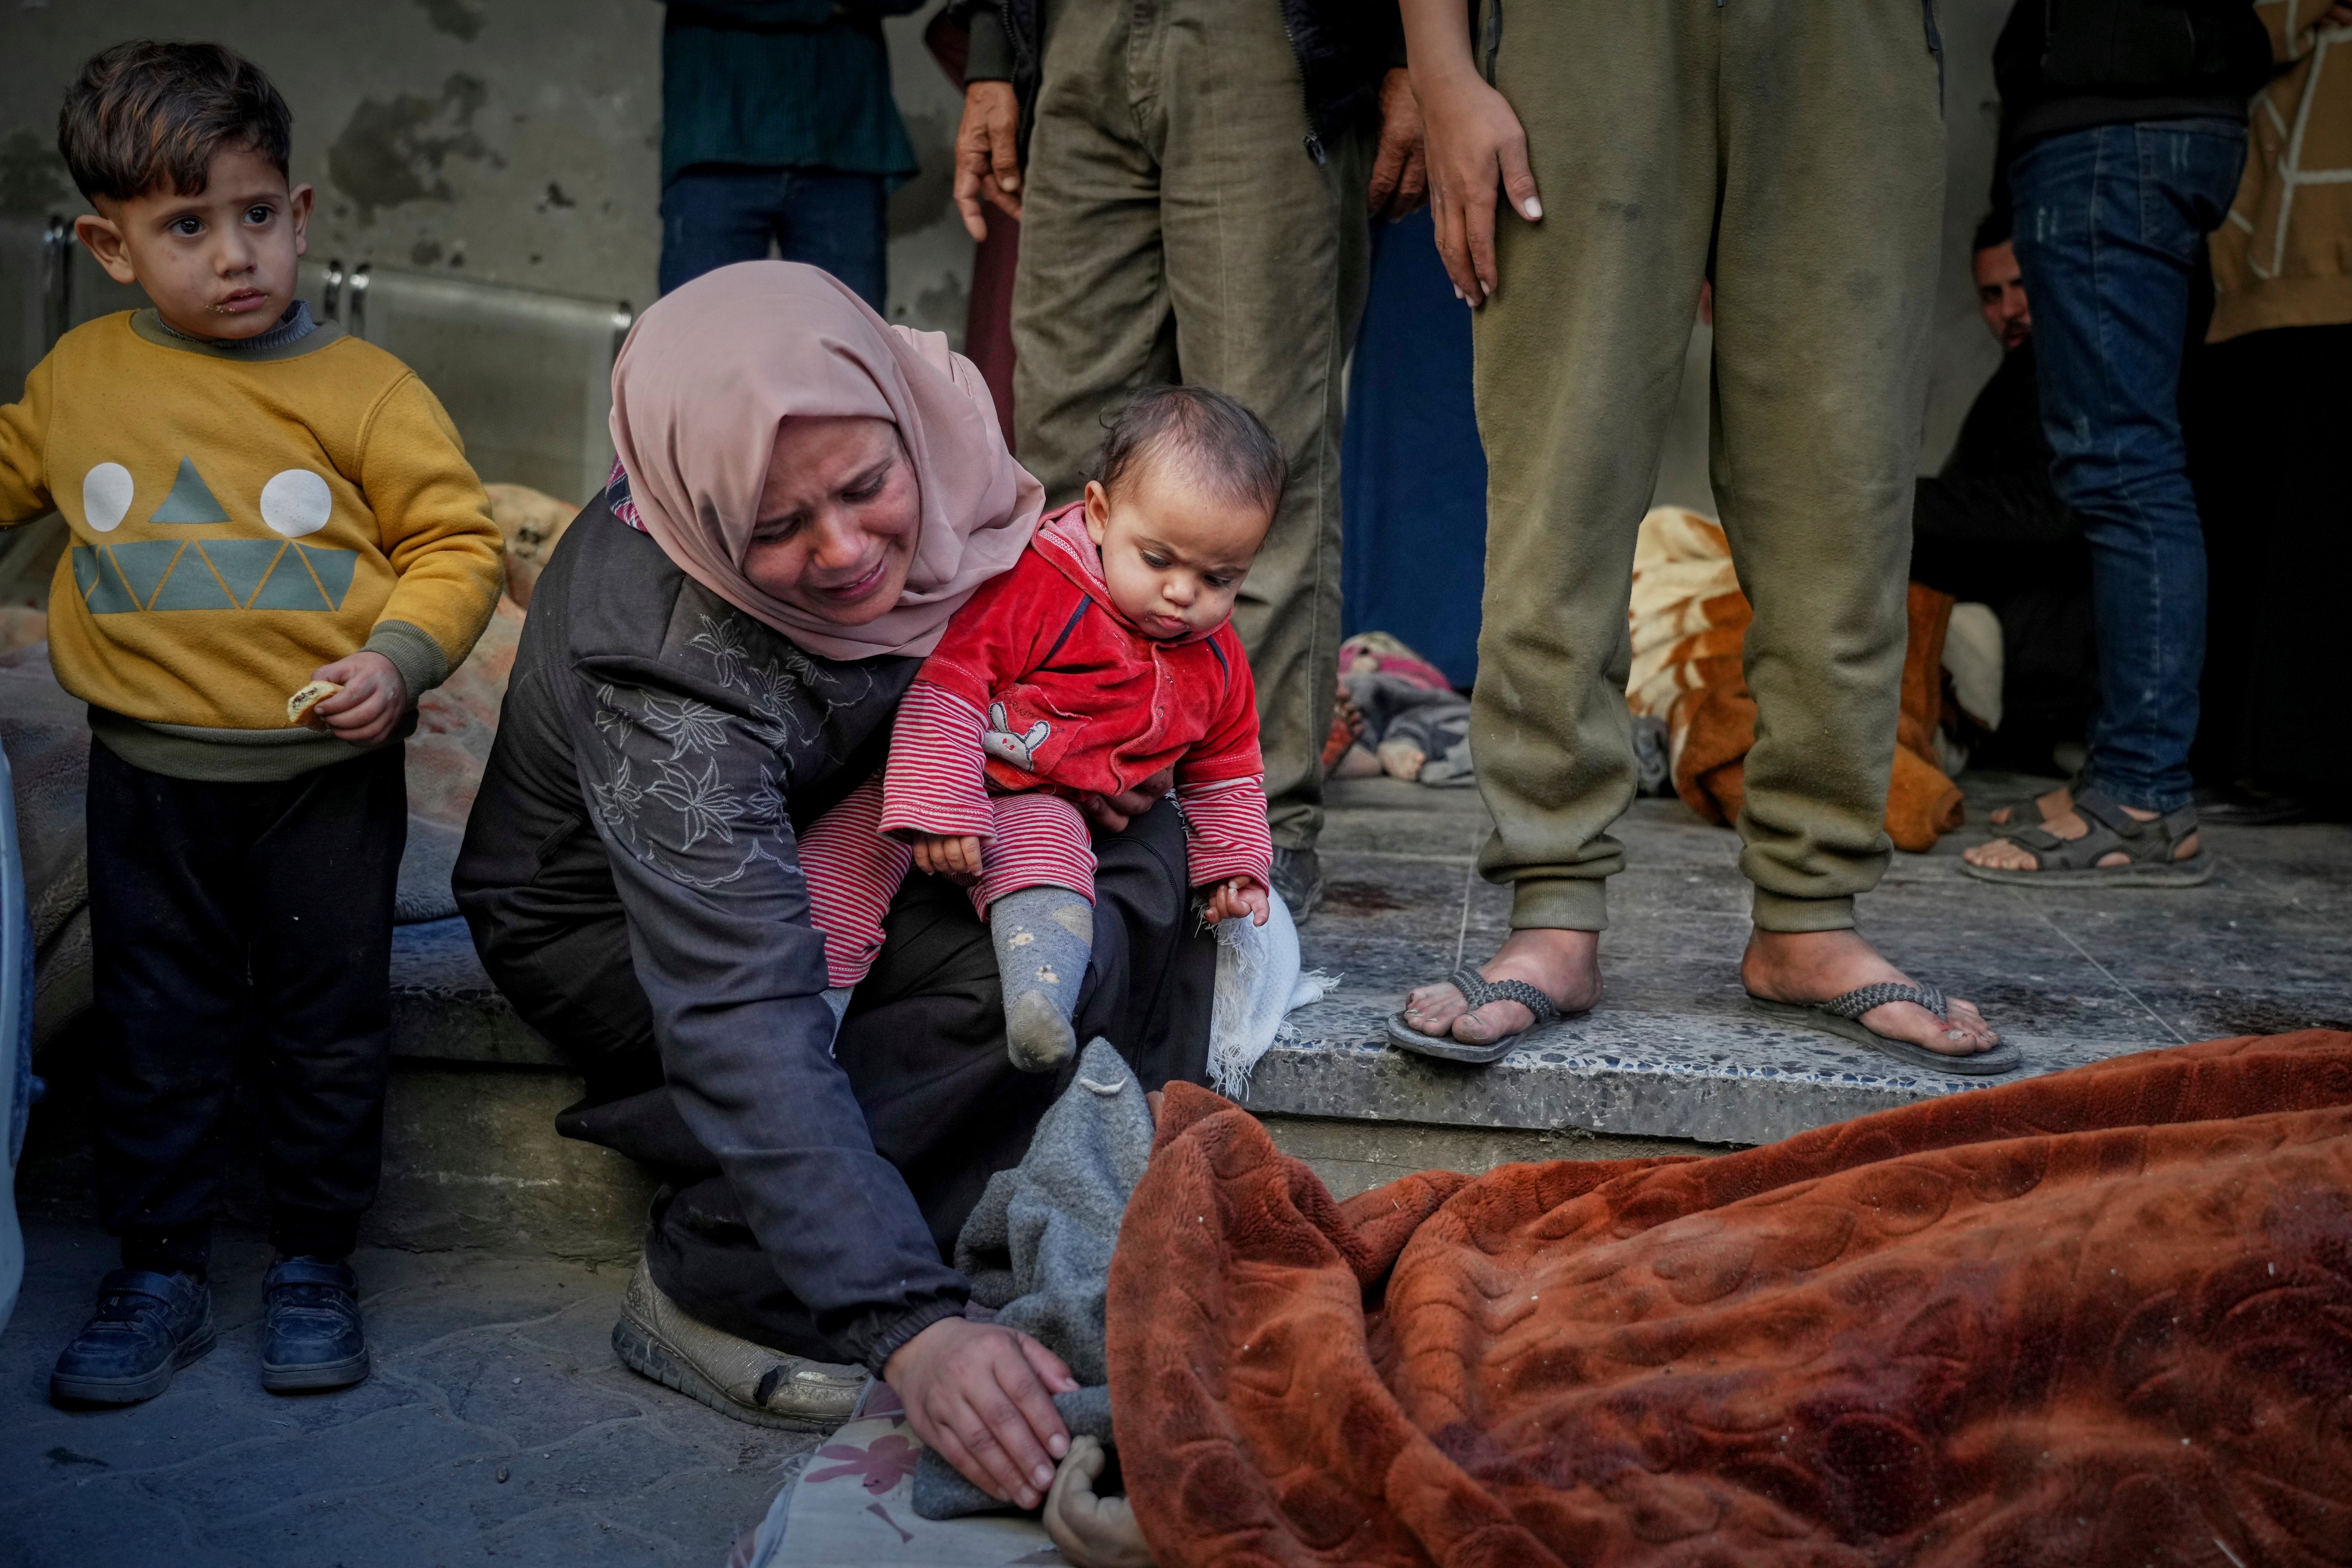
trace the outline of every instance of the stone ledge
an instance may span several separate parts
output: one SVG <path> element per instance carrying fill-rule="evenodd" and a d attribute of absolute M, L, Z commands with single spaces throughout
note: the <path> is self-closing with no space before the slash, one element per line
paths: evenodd
<path fill-rule="evenodd" d="M 1458 1067 L 1397 1052 L 1383 1041 L 1388 999 L 1352 989 L 1293 1016 L 1299 1039 L 1277 1047 L 1257 1066 L 1245 1103 L 1254 1111 L 1272 1115 L 1535 1131 L 1572 1131 L 1725 1144 L 1755 1144 L 1889 1107 L 2004 1081 L 1918 1073 L 1889 1062 L 1878 1068 L 1862 1048 L 1786 1029 L 1730 1009 L 1664 1012 L 1639 1000 L 1531 1034 L 1521 1047 L 1491 1068 Z M 394 1056 L 414 1063 L 461 1063 L 518 1068 L 567 1068 L 561 1055 L 515 1015 L 482 970 L 462 920 L 398 928 L 393 962 Z M 2147 1047 L 2147 1040 L 2017 1037 L 2032 1072 L 2050 1071 Z"/>
<path fill-rule="evenodd" d="M 1916 1072 L 1892 1062 L 1874 1069 L 1865 1050 L 1731 1014 L 1612 1011 L 1531 1032 L 1521 1047 L 1491 1067 L 1455 1066 L 1399 1051 L 1384 1043 L 1385 1010 L 1343 997 L 1293 1015 L 1302 1038 L 1276 1047 L 1255 1068 L 1245 1104 L 1262 1114 L 1542 1131 L 1569 1130 L 1720 1144 L 1758 1144 L 1896 1105 L 1993 1085 L 2146 1048 L 2146 1042 L 2013 1037 L 2030 1063 L 2024 1073 L 1990 1079 Z"/>
<path fill-rule="evenodd" d="M 541 1036 L 522 1022 L 483 971 L 464 920 L 456 918 L 395 928 L 392 961 L 392 1053 L 395 1058 L 523 1067 L 567 1067 L 567 1063 Z"/>

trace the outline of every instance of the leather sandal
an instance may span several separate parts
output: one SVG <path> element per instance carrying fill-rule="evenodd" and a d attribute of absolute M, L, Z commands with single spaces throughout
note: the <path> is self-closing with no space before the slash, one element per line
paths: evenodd
<path fill-rule="evenodd" d="M 2012 828 L 1998 837 L 2032 854 L 2037 866 L 2032 869 L 1982 867 L 1962 860 L 1959 869 L 1975 879 L 2014 886 L 2086 885 L 2179 888 L 2197 886 L 2210 879 L 2215 868 L 2210 854 L 2203 848 L 2185 858 L 2178 856 L 2179 847 L 2199 829 L 2199 817 L 2193 805 L 2145 822 L 2132 816 L 2105 790 L 2094 786 L 2076 795 L 2074 809 L 2090 826 L 2081 837 L 2066 840 L 2042 827 Z M 2101 866 L 2097 862 L 2119 851 L 2130 857 L 2123 865 Z"/>
<path fill-rule="evenodd" d="M 2011 814 L 2008 821 L 1989 821 L 1988 826 L 2002 835 L 2022 829 L 2044 827 L 2051 817 L 2042 808 L 2039 795 L 2001 805 L 1996 810 L 2008 810 Z M 2076 771 L 2064 784 L 2070 799 L 2091 787 L 2087 768 Z"/>
<path fill-rule="evenodd" d="M 2016 1046 L 2005 1042 L 1987 1051 L 1969 1056 L 1947 1055 L 1906 1040 L 1879 1034 L 1860 1021 L 1864 1014 L 1890 1003 L 1907 1002 L 1920 1005 L 1941 1021 L 1948 1021 L 1948 1001 L 1937 986 L 1885 982 L 1855 989 L 1822 1004 L 1784 1004 L 1748 993 L 1750 1007 L 1765 1016 L 1854 1041 L 1919 1070 L 1966 1076 L 1994 1076 L 2017 1070 L 2023 1059 Z"/>
<path fill-rule="evenodd" d="M 1390 1016 L 1386 1030 L 1391 1042 L 1401 1048 L 1440 1059 L 1480 1065 L 1494 1063 L 1510 1052 L 1525 1029 L 1483 1043 L 1465 1042 L 1449 1036 L 1432 1035 L 1411 1027 L 1401 1010 Z M 1519 980 L 1487 981 L 1472 966 L 1463 965 L 1446 980 L 1463 994 L 1469 1014 L 1494 1001 L 1513 1001 L 1527 1006 L 1535 1016 L 1530 1030 L 1563 1021 L 1568 1016 L 1535 985 Z"/>

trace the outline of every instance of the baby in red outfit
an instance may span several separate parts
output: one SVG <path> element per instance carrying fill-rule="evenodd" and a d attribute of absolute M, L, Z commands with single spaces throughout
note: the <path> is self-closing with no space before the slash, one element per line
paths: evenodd
<path fill-rule="evenodd" d="M 1199 387 L 1156 387 L 1139 394 L 1114 423 L 1083 500 L 1048 515 L 1016 565 L 982 586 L 953 617 L 898 710 L 887 764 L 804 834 L 801 851 L 836 1007 L 869 969 L 883 942 L 882 918 L 909 865 L 966 883 L 991 930 L 1003 979 L 1010 1058 L 1024 1070 L 1051 1070 L 1076 1050 L 1072 1016 L 1091 950 L 1094 856 L 1076 797 L 1120 794 L 1171 768 L 1188 830 L 1190 880 L 1208 891 L 1207 919 L 1267 919 L 1271 859 L 1252 673 L 1229 618 L 1240 584 L 1263 542 L 1287 479 L 1283 451 L 1255 416 L 1234 400 Z"/>

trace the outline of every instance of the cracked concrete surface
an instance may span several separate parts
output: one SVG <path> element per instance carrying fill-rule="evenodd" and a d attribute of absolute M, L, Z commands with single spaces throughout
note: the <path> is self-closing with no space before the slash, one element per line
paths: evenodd
<path fill-rule="evenodd" d="M 95 1226 L 37 1219 L 28 1223 L 26 1292 L 0 1348 L 0 1565 L 365 1568 L 379 1564 L 676 1564 L 719 1568 L 817 1437 L 741 1426 L 626 1371 L 608 1346 L 626 1270 L 542 1259 L 369 1249 L 356 1256 L 375 1368 L 366 1383 L 336 1394 L 287 1397 L 264 1393 L 257 1382 L 259 1289 L 268 1248 L 256 1237 L 224 1238 L 213 1274 L 220 1344 L 153 1402 L 118 1411 L 60 1411 L 48 1405 L 46 1382 L 56 1352 L 82 1322 L 114 1247 Z"/>

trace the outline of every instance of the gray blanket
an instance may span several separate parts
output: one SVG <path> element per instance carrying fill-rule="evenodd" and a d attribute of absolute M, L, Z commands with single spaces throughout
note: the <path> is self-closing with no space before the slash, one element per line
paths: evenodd
<path fill-rule="evenodd" d="M 1126 1205 L 1149 1161 L 1154 1128 L 1142 1086 L 1114 1047 L 1099 1037 L 1084 1047 L 1075 1081 L 1041 1121 L 1028 1152 L 1018 1166 L 993 1175 L 958 1238 L 954 1262 L 972 1283 L 974 1302 L 998 1310 L 993 1321 L 1031 1335 L 1064 1359 L 1083 1387 L 1055 1401 L 1071 1432 L 1111 1442 L 1105 1336 L 1107 1276 Z M 1006 1507 L 974 1487 L 935 1453 L 925 1451 L 915 1479 L 914 1507 L 925 1518 L 942 1519 Z"/>

